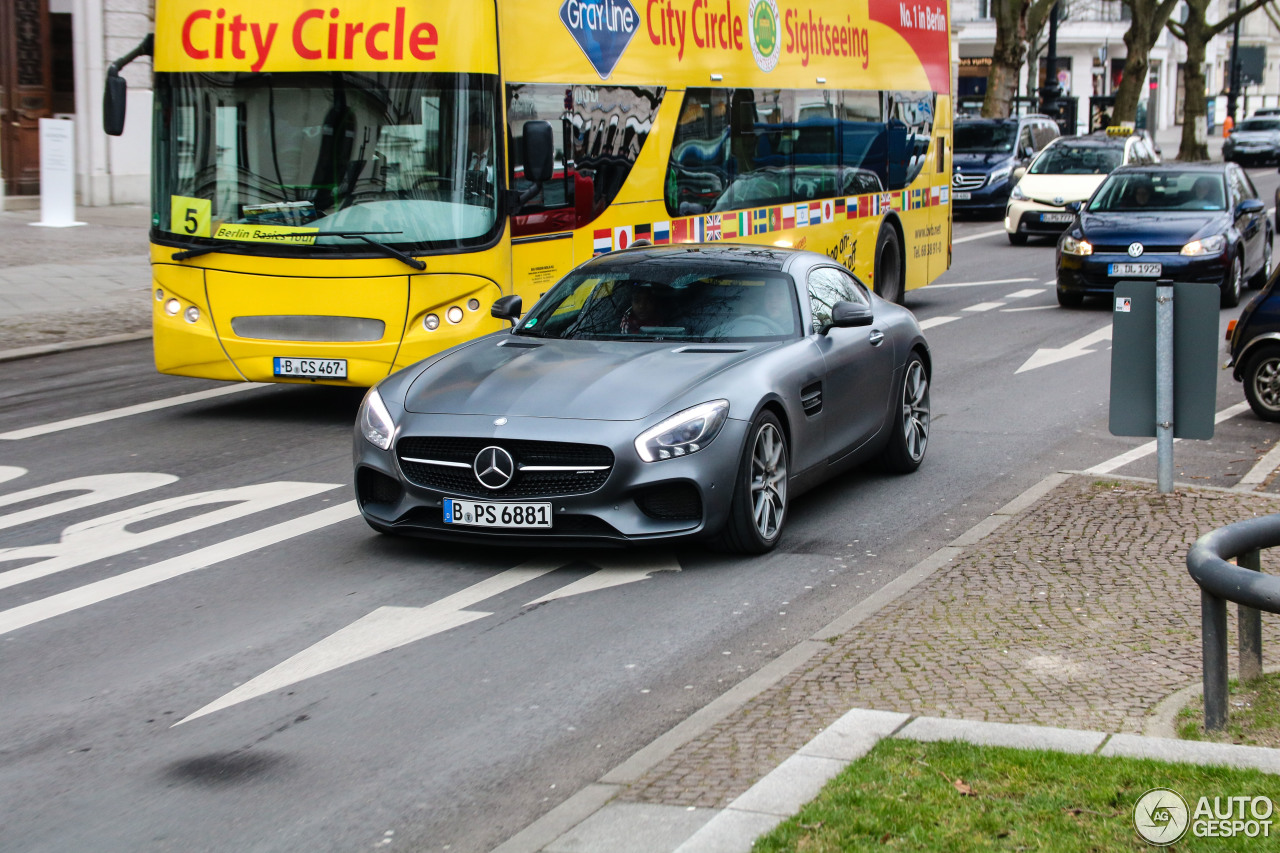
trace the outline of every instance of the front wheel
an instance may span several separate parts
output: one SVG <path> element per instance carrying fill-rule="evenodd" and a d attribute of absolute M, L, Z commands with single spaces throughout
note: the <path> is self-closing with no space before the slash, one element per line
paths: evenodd
<path fill-rule="evenodd" d="M 716 542 L 722 549 L 740 553 L 759 554 L 772 550 L 780 538 L 787 515 L 788 460 L 789 456 L 786 438 L 779 421 L 771 412 L 764 411 L 753 421 L 740 464 L 730 508 L 730 517 Z"/>
<path fill-rule="evenodd" d="M 1249 281 L 1249 287 L 1253 289 L 1259 289 L 1265 286 L 1269 279 L 1272 267 L 1272 256 L 1273 252 L 1271 235 L 1266 233 L 1264 245 L 1264 262 L 1262 266 Z"/>
<path fill-rule="evenodd" d="M 927 446 L 931 422 L 930 393 L 929 376 L 921 356 L 913 352 L 905 369 L 901 392 L 897 397 L 898 409 L 892 413 L 893 423 L 889 441 L 881 455 L 881 463 L 886 470 L 896 473 L 910 473 L 918 469 L 923 460 Z"/>
<path fill-rule="evenodd" d="M 889 224 L 881 229 L 878 239 L 875 257 L 874 286 L 877 295 L 889 302 L 902 303 L 904 291 L 904 272 L 900 242 L 896 230 Z"/>
<path fill-rule="evenodd" d="M 1083 304 L 1084 294 L 1076 291 L 1066 290 L 1059 286 L 1056 291 L 1057 296 L 1057 300 L 1060 306 L 1072 308 L 1079 307 Z"/>
<path fill-rule="evenodd" d="M 1243 287 L 1243 260 L 1240 254 L 1236 253 L 1233 257 L 1232 264 L 1222 285 L 1221 292 L 1221 307 L 1226 308 L 1236 307 L 1239 303 Z"/>
<path fill-rule="evenodd" d="M 1026 245 L 1028 238 L 1027 234 L 1017 233 L 1011 233 L 1007 232 L 1008 239 L 1011 245 L 1018 246 Z"/>
<path fill-rule="evenodd" d="M 1267 421 L 1280 422 L 1280 347 L 1267 346 L 1249 356 L 1242 371 L 1242 376 L 1246 398 L 1251 408 L 1259 418 Z"/>

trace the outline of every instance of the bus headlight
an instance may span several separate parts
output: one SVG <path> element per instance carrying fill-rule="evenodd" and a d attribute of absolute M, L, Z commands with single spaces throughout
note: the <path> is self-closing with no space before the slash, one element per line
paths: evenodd
<path fill-rule="evenodd" d="M 439 317 L 435 314 L 428 314 L 423 319 L 423 326 L 428 331 L 434 331 L 439 328 L 440 321 Z"/>
<path fill-rule="evenodd" d="M 715 438 L 727 419 L 730 403 L 726 400 L 716 400 L 689 408 L 666 419 L 642 433 L 636 438 L 634 444 L 637 452 L 643 461 L 650 462 L 688 455 L 702 449 Z"/>
<path fill-rule="evenodd" d="M 394 425 L 387 409 L 376 389 L 370 389 L 361 404 L 358 419 L 362 435 L 370 442 L 383 451 L 389 450 L 394 433 Z"/>
<path fill-rule="evenodd" d="M 181 304 L 179 300 L 175 298 L 171 298 L 165 303 L 164 308 L 166 313 L 171 316 L 175 316 L 181 311 Z"/>
<path fill-rule="evenodd" d="M 456 324 L 461 322 L 463 318 L 463 310 L 457 306 L 452 306 L 446 311 L 446 316 L 449 322 L 453 324 Z"/>
<path fill-rule="evenodd" d="M 200 317 L 200 312 L 198 308 L 194 306 L 188 307 L 184 315 L 186 321 L 191 324 L 197 323 Z"/>

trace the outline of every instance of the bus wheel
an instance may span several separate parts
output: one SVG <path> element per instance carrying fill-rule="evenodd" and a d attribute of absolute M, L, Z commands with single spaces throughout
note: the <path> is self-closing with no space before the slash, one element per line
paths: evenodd
<path fill-rule="evenodd" d="M 901 304 L 905 287 L 903 282 L 904 274 L 900 242 L 897 232 L 892 226 L 884 226 L 878 237 L 875 255 L 874 282 L 875 293 L 887 301 Z"/>

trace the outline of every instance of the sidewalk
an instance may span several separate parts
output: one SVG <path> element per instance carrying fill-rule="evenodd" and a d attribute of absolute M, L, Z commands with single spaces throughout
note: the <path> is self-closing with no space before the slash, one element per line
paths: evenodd
<path fill-rule="evenodd" d="M 497 853 L 612 851 L 616 853 L 746 853 L 754 839 L 799 809 L 837 772 L 885 736 L 944 739 L 1253 767 L 1280 774 L 1280 750 L 1172 740 L 1175 711 L 1198 695 L 1201 673 L 1199 590 L 1186 571 L 1185 556 L 1197 536 L 1231 522 L 1280 511 L 1280 497 L 1251 491 L 1187 487 L 1163 496 L 1148 481 L 1067 473 L 1053 475 L 750 678 L 503 845 Z M 1280 622 L 1263 619 L 1266 668 L 1280 666 Z"/>
<path fill-rule="evenodd" d="M 140 205 L 77 209 L 76 216 L 86 225 L 53 229 L 32 224 L 40 220 L 39 209 L 0 212 L 0 356 L 18 350 L 72 344 L 107 337 L 149 334 L 151 277 L 148 256 L 149 209 Z"/>

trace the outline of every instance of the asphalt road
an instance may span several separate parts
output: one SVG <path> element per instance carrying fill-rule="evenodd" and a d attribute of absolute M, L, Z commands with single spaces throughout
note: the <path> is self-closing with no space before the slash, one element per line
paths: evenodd
<path fill-rule="evenodd" d="M 351 506 L 350 434 L 360 393 L 321 388 L 229 386 L 155 375 L 146 341 L 16 362 L 0 378 L 0 738 L 0 849 L 26 851 L 489 850 L 1052 471 L 1099 467 L 1116 474 L 1155 477 L 1155 455 L 1102 465 L 1145 442 L 1107 432 L 1110 304 L 1066 310 L 1055 305 L 1052 243 L 1010 247 L 997 222 L 957 222 L 953 267 L 939 282 L 907 296 L 934 350 L 933 427 L 926 464 L 910 477 L 855 472 L 796 501 L 782 547 L 768 557 L 740 560 L 693 548 L 608 552 L 542 552 L 450 546 L 378 537 Z M 1223 421 L 1213 442 L 1180 442 L 1174 455 L 1179 479 L 1230 486 L 1269 448 L 1277 430 L 1246 413 Z M 1243 402 L 1241 388 L 1224 373 L 1219 376 L 1218 410 Z M 1279 183 L 1274 172 L 1253 171 L 1264 200 Z"/>

